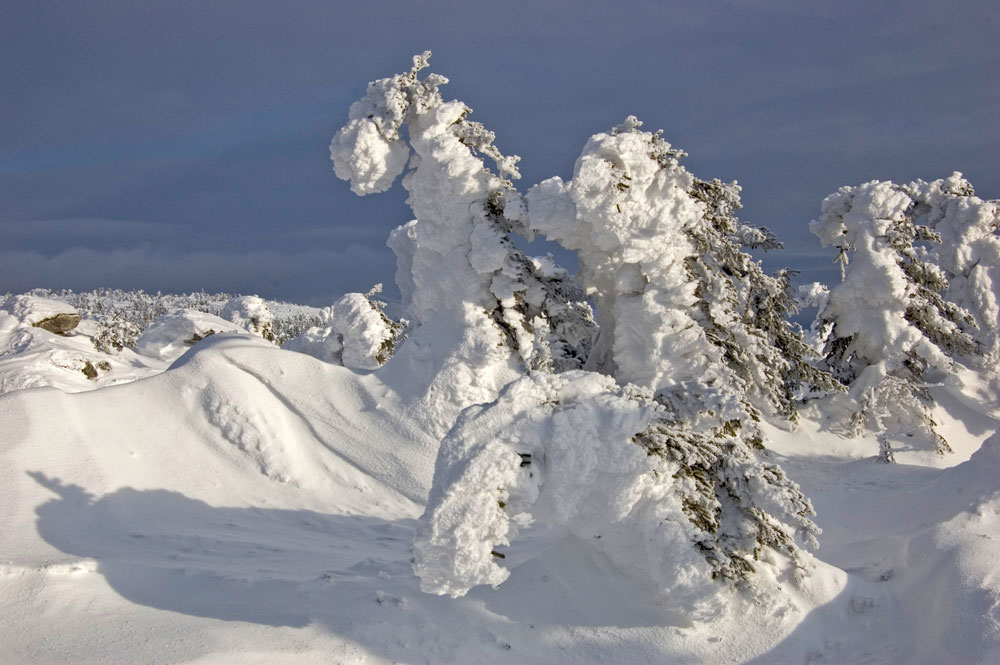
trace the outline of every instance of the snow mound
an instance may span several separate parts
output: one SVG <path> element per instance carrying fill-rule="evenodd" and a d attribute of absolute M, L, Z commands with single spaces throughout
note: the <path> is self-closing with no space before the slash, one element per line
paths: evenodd
<path fill-rule="evenodd" d="M 81 392 L 119 383 L 125 383 L 160 372 L 167 366 L 141 357 L 130 350 L 115 356 L 97 351 L 92 340 L 97 331 L 95 321 L 87 320 L 75 325 L 79 318 L 72 307 L 61 301 L 27 295 L 8 297 L 0 307 L 0 394 L 23 389 L 51 386 L 66 392 Z M 74 326 L 57 334 L 34 324 L 56 320 L 56 317 L 72 317 Z M 64 325 L 54 329 L 65 329 Z"/>
<path fill-rule="evenodd" d="M 924 504 L 923 516 L 933 516 L 936 523 L 921 530 L 907 540 L 901 555 L 900 596 L 913 630 L 916 647 L 927 661 L 946 662 L 960 652 L 971 662 L 1000 662 L 1000 580 L 996 572 L 996 563 L 1000 556 L 1000 463 L 1000 435 L 994 433 L 969 460 L 942 473 L 939 479 L 910 499 Z"/>
<path fill-rule="evenodd" d="M 14 316 L 21 323 L 27 326 L 42 327 L 51 332 L 69 332 L 79 321 L 80 317 L 75 308 L 68 304 L 58 300 L 29 295 L 9 296 L 0 302 L 0 310 Z"/>
<path fill-rule="evenodd" d="M 181 309 L 157 318 L 142 334 L 137 340 L 135 350 L 142 355 L 168 362 L 173 362 L 200 340 L 214 334 L 224 332 L 248 332 L 230 321 L 214 315 L 190 309 Z"/>

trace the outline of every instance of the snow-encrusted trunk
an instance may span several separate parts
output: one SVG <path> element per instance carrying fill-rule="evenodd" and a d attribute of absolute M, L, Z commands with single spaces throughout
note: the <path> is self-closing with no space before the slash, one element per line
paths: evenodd
<path fill-rule="evenodd" d="M 518 177 L 516 157 L 504 157 L 493 144 L 493 133 L 466 118 L 471 109 L 459 101 L 444 102 L 437 88 L 448 80 L 434 73 L 419 79 L 430 53 L 415 57 L 411 72 L 370 83 L 367 95 L 351 107 L 348 124 L 335 135 L 330 148 L 337 176 L 351 181 L 352 190 L 361 195 L 387 190 L 409 162 L 410 170 L 402 181 L 416 219 L 393 233 L 389 243 L 398 258 L 397 280 L 403 295 L 403 316 L 411 322 L 407 340 L 385 372 L 389 384 L 408 387 L 431 428 L 443 436 L 461 407 L 494 399 L 502 386 L 532 368 L 567 369 L 580 366 L 588 353 L 593 325 L 589 308 L 567 276 L 525 256 L 511 245 L 509 230 L 523 228 L 524 204 L 510 182 Z M 495 163 L 496 174 L 485 166 L 484 155 Z"/>

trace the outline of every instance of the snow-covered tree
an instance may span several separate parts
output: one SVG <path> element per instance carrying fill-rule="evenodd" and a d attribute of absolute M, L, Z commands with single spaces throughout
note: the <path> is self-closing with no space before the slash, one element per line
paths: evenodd
<path fill-rule="evenodd" d="M 908 189 L 889 182 L 874 181 L 855 187 L 844 187 L 823 201 L 821 217 L 809 226 L 825 245 L 839 248 L 844 273 L 842 282 L 831 289 L 826 306 L 819 312 L 819 319 L 828 329 L 825 362 L 837 379 L 850 386 L 850 396 L 858 403 L 854 418 L 855 431 L 870 430 L 882 436 L 883 457 L 890 459 L 888 436 L 923 432 L 940 452 L 950 449 L 936 429 L 929 410 L 931 399 L 926 387 L 929 380 L 953 370 L 953 358 L 978 354 L 978 345 L 968 331 L 975 328 L 975 320 L 966 309 L 946 298 L 949 283 L 945 272 L 931 261 L 928 249 L 942 242 L 939 233 L 914 218 L 923 209 Z"/>
<path fill-rule="evenodd" d="M 964 308 L 975 319 L 975 326 L 970 326 L 960 316 L 958 322 L 979 344 L 981 353 L 980 364 L 997 379 L 1000 372 L 1000 256 L 1000 201 L 981 199 L 975 196 L 972 184 L 963 178 L 961 173 L 955 172 L 950 177 L 929 182 L 919 180 L 904 187 L 913 202 L 911 215 L 915 223 L 927 226 L 939 235 L 942 240 L 929 248 L 928 258 L 946 273 L 948 284 L 942 295 L 946 300 Z"/>
<path fill-rule="evenodd" d="M 97 331 L 92 339 L 93 346 L 99 351 L 114 355 L 120 352 L 125 348 L 134 348 L 142 331 L 139 326 L 120 312 L 117 312 L 100 317 Z"/>
<path fill-rule="evenodd" d="M 237 325 L 248 331 L 260 336 L 269 341 L 274 342 L 275 338 L 273 327 L 275 317 L 263 299 L 257 296 L 240 296 L 229 301 L 220 313 L 220 317 Z"/>
<path fill-rule="evenodd" d="M 503 583 L 513 568 L 563 538 L 576 537 L 575 547 L 595 547 L 622 569 L 663 595 L 663 602 L 681 609 L 691 618 L 709 617 L 718 598 L 719 583 L 775 595 L 774 578 L 796 579 L 807 572 L 808 560 L 800 546 L 816 544 L 811 504 L 777 466 L 758 461 L 751 450 L 737 438 L 700 433 L 658 403 L 648 391 L 616 384 L 613 378 L 598 373 L 573 371 L 560 374 L 537 373 L 510 384 L 494 404 L 470 407 L 442 443 L 430 496 L 416 534 L 414 569 L 424 591 L 460 597 L 475 585 Z"/>
<path fill-rule="evenodd" d="M 382 372 L 390 385 L 417 385 L 433 428 L 454 425 L 458 407 L 467 407 L 441 445 L 430 498 L 415 540 L 415 569 L 427 591 L 460 595 L 475 584 L 499 584 L 508 574 L 496 561 L 512 563 L 569 532 L 607 553 L 621 568 L 653 582 L 675 601 L 688 596 L 712 604 L 714 578 L 747 588 L 766 586 L 773 577 L 802 572 L 805 559 L 798 546 L 812 541 L 811 505 L 778 468 L 757 460 L 760 412 L 794 418 L 791 390 L 798 382 L 833 383 L 805 361 L 809 349 L 783 316 L 794 304 L 786 274 L 768 277 L 740 246 L 777 247 L 773 234 L 738 222 L 738 186 L 698 180 L 678 165 L 681 154 L 656 135 L 640 131 L 634 117 L 613 132 L 592 137 L 578 162 L 572 183 L 551 179 L 532 189 L 526 201 L 513 189 L 517 160 L 498 153 L 491 133 L 468 120 L 465 104 L 443 101 L 438 91 L 444 77 L 418 74 L 427 65 L 425 53 L 410 72 L 372 83 L 330 146 L 335 170 L 359 195 L 386 190 L 409 163 L 404 183 L 416 219 L 391 234 L 405 317 L 413 322 L 406 342 Z M 511 245 L 511 230 L 530 238 L 537 231 L 579 253 L 581 287 L 547 260 L 529 259 Z M 583 292 L 596 300 L 601 334 L 592 349 L 593 322 Z M 544 532 L 540 537 L 524 536 L 530 522 Z M 774 575 L 756 575 L 758 565 L 772 566 Z M 492 158 L 497 172 L 485 168 L 483 156 Z"/>
<path fill-rule="evenodd" d="M 389 361 L 403 336 L 404 323 L 391 320 L 385 313 L 386 304 L 375 297 L 382 290 L 382 285 L 378 284 L 366 294 L 356 293 L 345 294 L 331 307 L 322 309 L 323 324 L 309 328 L 300 335 L 284 344 L 283 348 L 311 355 L 325 361 L 356 369 L 377 369 Z"/>
<path fill-rule="evenodd" d="M 581 284 L 596 302 L 600 333 L 587 367 L 654 391 L 661 401 L 692 410 L 703 421 L 727 432 L 746 426 L 753 437 L 760 410 L 794 420 L 793 388 L 804 383 L 834 390 L 834 381 L 808 363 L 811 351 L 785 317 L 796 307 L 786 271 L 770 277 L 741 247 L 780 247 L 768 229 L 756 229 L 739 222 L 735 213 L 740 207 L 738 185 L 697 179 L 678 163 L 685 153 L 671 147 L 660 135 L 639 130 L 641 124 L 633 116 L 614 130 L 591 137 L 577 162 L 571 183 L 555 177 L 538 184 L 527 195 L 532 229 L 579 254 Z"/>
<path fill-rule="evenodd" d="M 412 71 L 370 83 L 365 97 L 351 106 L 348 123 L 335 135 L 330 147 L 335 172 L 359 195 L 387 190 L 408 165 L 410 169 L 403 181 L 416 220 L 397 230 L 389 240 L 398 262 L 397 280 L 403 295 L 403 314 L 413 325 L 397 359 L 385 370 L 407 376 L 409 384 L 421 383 L 417 392 L 434 398 L 441 409 L 421 408 L 442 435 L 454 418 L 454 409 L 495 398 L 500 388 L 527 368 L 567 368 L 583 364 L 594 328 L 589 308 L 572 282 L 515 249 L 508 235 L 511 230 L 524 230 L 524 203 L 510 181 L 519 177 L 516 157 L 503 156 L 493 143 L 494 134 L 468 118 L 471 109 L 459 101 L 444 102 L 438 88 L 448 80 L 438 74 L 419 75 L 428 65 L 429 52 L 415 57 Z M 485 157 L 491 161 L 495 171 L 487 167 Z"/>

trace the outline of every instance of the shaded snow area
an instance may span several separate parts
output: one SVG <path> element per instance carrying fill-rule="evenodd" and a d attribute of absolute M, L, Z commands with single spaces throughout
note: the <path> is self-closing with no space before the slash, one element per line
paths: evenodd
<path fill-rule="evenodd" d="M 37 291 L 0 298 L 0 664 L 464 663 L 1000 664 L 1000 550 L 999 205 L 978 199 L 962 176 L 905 185 L 877 182 L 842 188 L 824 201 L 812 231 L 841 255 L 842 282 L 792 286 L 790 271 L 767 274 L 748 251 L 782 246 L 771 231 L 739 221 L 739 185 L 694 177 L 681 162 L 686 155 L 632 118 L 587 140 L 569 182 L 555 177 L 518 192 L 517 157 L 505 156 L 463 103 L 445 100 L 424 52 L 409 72 L 372 82 L 330 144 L 334 170 L 359 196 L 384 192 L 400 177 L 415 218 L 392 232 L 400 319 L 372 291 L 342 295 L 322 310 L 232 295 Z M 519 251 L 512 238 L 544 237 L 578 254 L 579 274 Z M 791 320 L 803 306 L 818 312 L 808 333 Z"/>

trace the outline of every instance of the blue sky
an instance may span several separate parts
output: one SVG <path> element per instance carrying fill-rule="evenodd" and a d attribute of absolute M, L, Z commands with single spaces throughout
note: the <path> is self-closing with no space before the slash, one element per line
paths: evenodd
<path fill-rule="evenodd" d="M 383 242 L 391 228 L 410 219 L 401 189 L 359 199 L 331 172 L 327 145 L 368 81 L 409 69 L 411 55 L 430 48 L 432 70 L 452 79 L 443 94 L 467 102 L 507 154 L 521 154 L 522 188 L 554 174 L 568 177 L 586 137 L 636 115 L 690 155 L 685 163 L 698 177 L 740 181 L 746 221 L 774 228 L 788 249 L 767 259 L 769 266 L 792 265 L 810 279 L 835 280 L 832 257 L 806 230 L 826 193 L 872 179 L 935 179 L 960 169 L 985 198 L 1000 198 L 1000 4 L 994 0 L 945 2 L 625 2 L 392 2 L 152 2 L 0 0 L 0 293 L 37 287 L 86 289 L 104 286 L 168 291 L 225 290 L 318 304 L 383 281 L 391 295 L 395 261 Z"/>

